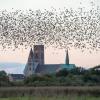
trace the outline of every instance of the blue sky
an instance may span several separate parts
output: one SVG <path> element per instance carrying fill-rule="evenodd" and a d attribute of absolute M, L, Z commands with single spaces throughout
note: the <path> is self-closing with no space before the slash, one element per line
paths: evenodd
<path fill-rule="evenodd" d="M 23 73 L 23 72 L 25 65 L 26 64 L 16 63 L 9 63 L 11 62 L 7 63 L 9 62 L 3 62 L 5 63 L 1 62 L 0 65 L 0 70 L 4 70 L 9 74 L 13 73 L 14 74 L 18 74 Z"/>

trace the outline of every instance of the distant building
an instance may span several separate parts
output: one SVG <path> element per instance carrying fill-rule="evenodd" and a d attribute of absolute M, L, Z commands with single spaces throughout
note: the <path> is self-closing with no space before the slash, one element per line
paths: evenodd
<path fill-rule="evenodd" d="M 65 64 L 44 64 L 44 45 L 35 45 L 34 48 L 34 53 L 32 49 L 33 48 L 31 48 L 28 59 L 27 63 L 24 70 L 24 74 L 26 77 L 31 75 L 34 74 L 50 74 L 55 73 L 60 70 L 64 68 L 68 69 L 69 70 L 73 69 L 74 67 L 75 69 L 75 64 L 69 64 L 69 56 L 68 51 L 67 49 L 66 55 Z"/>
<path fill-rule="evenodd" d="M 22 81 L 26 78 L 25 77 L 23 74 L 9 74 L 8 77 L 9 77 L 9 81 L 13 82 L 17 82 Z"/>

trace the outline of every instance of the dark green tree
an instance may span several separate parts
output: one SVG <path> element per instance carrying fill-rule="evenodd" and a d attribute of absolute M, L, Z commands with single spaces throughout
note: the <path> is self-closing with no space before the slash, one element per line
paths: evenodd
<path fill-rule="evenodd" d="M 6 72 L 4 71 L 0 71 L 0 86 L 7 86 L 9 83 L 9 79 Z"/>
<path fill-rule="evenodd" d="M 56 73 L 56 76 L 59 77 L 64 76 L 64 77 L 68 75 L 69 72 L 68 71 L 65 67 L 64 69 L 62 69 Z"/>

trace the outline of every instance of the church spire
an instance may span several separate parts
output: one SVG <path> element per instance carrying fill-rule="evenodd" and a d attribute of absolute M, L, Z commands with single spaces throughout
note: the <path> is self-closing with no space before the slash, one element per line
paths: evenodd
<path fill-rule="evenodd" d="M 67 48 L 66 55 L 65 64 L 69 64 L 69 57 L 68 50 Z"/>
<path fill-rule="evenodd" d="M 33 52 L 32 48 L 31 48 L 28 59 L 28 63 L 32 63 L 33 61 Z"/>

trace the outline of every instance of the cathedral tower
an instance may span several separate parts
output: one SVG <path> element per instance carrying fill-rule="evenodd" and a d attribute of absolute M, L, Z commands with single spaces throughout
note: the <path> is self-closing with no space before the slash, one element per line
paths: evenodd
<path fill-rule="evenodd" d="M 68 51 L 67 49 L 66 54 L 65 64 L 69 64 L 69 56 Z"/>
<path fill-rule="evenodd" d="M 43 65 L 44 65 L 44 45 L 34 45 L 34 62 L 38 62 L 38 64 Z"/>

